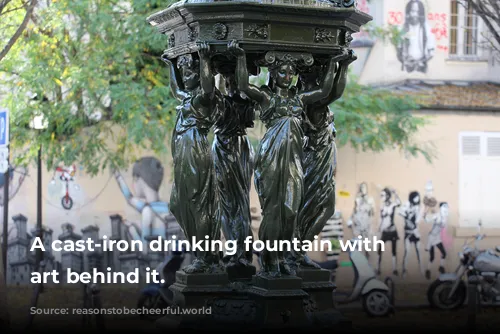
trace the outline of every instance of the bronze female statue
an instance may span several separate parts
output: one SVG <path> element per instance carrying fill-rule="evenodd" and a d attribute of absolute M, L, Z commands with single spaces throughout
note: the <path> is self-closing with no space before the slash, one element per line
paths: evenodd
<path fill-rule="evenodd" d="M 313 241 L 315 236 L 319 234 L 328 220 L 335 214 L 335 171 L 336 163 L 335 136 L 333 124 L 333 114 L 328 106 L 341 97 L 346 86 L 348 67 L 357 58 L 351 49 L 347 54 L 343 53 L 331 59 L 339 63 L 334 81 L 334 85 L 328 96 L 321 100 L 317 100 L 306 106 L 306 115 L 304 125 L 304 132 L 308 139 L 304 151 L 303 167 L 304 171 L 304 202 L 299 214 L 295 236 L 301 241 L 307 240 Z M 299 92 L 311 91 L 319 88 L 319 80 L 326 75 L 326 66 L 319 64 L 310 68 L 299 75 Z M 304 251 L 294 255 L 297 266 L 320 268 L 317 264 L 310 259 Z"/>
<path fill-rule="evenodd" d="M 331 59 L 324 79 L 320 87 L 314 90 L 297 93 L 295 89 L 290 87 L 293 77 L 296 73 L 296 62 L 292 56 L 286 56 L 281 59 L 277 59 L 269 68 L 273 85 L 259 88 L 249 83 L 249 79 L 245 51 L 234 41 L 229 43 L 228 48 L 237 58 L 236 76 L 239 90 L 258 103 L 261 109 L 261 114 L 260 118 L 266 126 L 267 130 L 258 148 L 255 165 L 255 184 L 262 208 L 263 217 L 259 231 L 259 239 L 267 244 L 261 255 L 261 262 L 262 266 L 260 274 L 275 277 L 296 274 L 285 259 L 284 252 L 279 250 L 271 251 L 268 246 L 273 247 L 276 241 L 292 239 L 298 215 L 303 199 L 304 190 L 302 165 L 304 138 L 302 127 L 303 116 L 306 106 L 311 104 L 315 101 L 327 98 L 333 86 L 334 80 L 335 59 Z"/>
<path fill-rule="evenodd" d="M 205 236 L 209 236 L 209 240 L 218 240 L 220 236 L 220 227 L 213 217 L 213 163 L 207 135 L 213 123 L 215 106 L 215 83 L 210 64 L 209 48 L 206 43 L 200 43 L 198 52 L 199 59 L 192 55 L 185 55 L 178 57 L 176 67 L 170 61 L 171 77 L 171 89 L 175 96 L 182 102 L 177 108 L 177 118 L 172 140 L 172 150 L 174 169 L 174 182 L 170 201 L 171 211 L 183 229 L 187 239 L 205 240 Z M 209 271 L 213 265 L 219 263 L 219 252 L 214 250 L 196 251 L 195 258 L 192 264 L 183 269 L 187 273 L 196 273 Z"/>
<path fill-rule="evenodd" d="M 234 65 L 227 61 L 214 62 L 216 70 L 224 77 L 226 92 L 225 96 L 217 90 L 217 118 L 214 129 L 215 136 L 212 148 L 213 158 L 216 178 L 214 183 L 216 196 L 215 220 L 220 223 L 226 240 L 233 240 L 237 242 L 237 253 L 227 258 L 227 266 L 250 266 L 252 262 L 252 251 L 246 251 L 244 242 L 247 237 L 252 235 L 251 227 L 250 198 L 251 179 L 253 170 L 253 149 L 248 138 L 246 128 L 253 127 L 255 102 L 240 96 L 236 82 Z"/>

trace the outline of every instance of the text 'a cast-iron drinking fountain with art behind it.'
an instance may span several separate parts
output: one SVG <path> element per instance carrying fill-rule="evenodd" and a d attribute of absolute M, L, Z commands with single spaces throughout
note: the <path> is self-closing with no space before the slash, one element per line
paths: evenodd
<path fill-rule="evenodd" d="M 158 320 L 158 324 L 189 327 L 226 326 L 230 323 L 262 328 L 281 326 L 290 327 L 333 324 L 339 325 L 339 317 L 333 306 L 332 292 L 335 288 L 328 271 L 321 269 L 302 252 L 263 251 L 260 257 L 260 271 L 256 274 L 250 253 L 243 248 L 243 240 L 251 235 L 250 192 L 252 176 L 261 202 L 262 220 L 258 234 L 259 240 L 312 240 L 322 229 L 335 210 L 335 149 L 335 129 L 328 105 L 343 95 L 348 67 L 357 58 L 350 48 L 352 35 L 373 18 L 357 9 L 354 0 L 343 1 L 305 0 L 215 1 L 183 0 L 149 16 L 146 20 L 166 37 L 167 48 L 161 58 L 170 66 L 171 90 L 179 102 L 171 149 L 174 163 L 174 182 L 170 204 L 172 213 L 182 227 L 188 241 L 193 237 L 219 240 L 221 229 L 226 240 L 234 240 L 239 246 L 235 255 L 220 259 L 219 252 L 205 251 L 196 253 L 194 262 L 176 273 L 176 282 L 171 286 L 176 304 L 186 308 L 212 307 L 212 314 L 200 317 L 170 316 Z M 267 128 L 258 149 L 254 152 L 247 136 L 247 129 L 252 126 L 257 115 Z M 266 67 L 271 76 L 267 85 L 258 88 L 249 82 L 249 77 L 260 73 Z M 219 74 L 226 84 L 224 91 L 219 91 L 214 79 Z M 208 134 L 212 129 L 215 135 L 213 143 L 209 143 Z M 292 85 L 294 76 L 299 76 L 298 84 Z M 325 180 L 319 188 L 316 180 Z"/>

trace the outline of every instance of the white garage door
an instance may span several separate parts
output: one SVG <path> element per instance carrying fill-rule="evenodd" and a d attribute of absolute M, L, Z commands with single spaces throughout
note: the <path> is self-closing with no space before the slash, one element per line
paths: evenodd
<path fill-rule="evenodd" d="M 462 226 L 476 226 L 480 219 L 485 227 L 500 228 L 500 133 L 486 132 L 465 132 L 460 134 L 459 182 L 460 220 Z"/>

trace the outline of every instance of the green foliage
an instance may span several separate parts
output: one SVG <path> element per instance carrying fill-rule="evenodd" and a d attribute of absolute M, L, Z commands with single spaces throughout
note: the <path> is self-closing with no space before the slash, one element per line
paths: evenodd
<path fill-rule="evenodd" d="M 168 6 L 168 2 L 156 0 L 137 0 L 126 2 L 103 0 L 91 0 L 81 1 L 59 0 L 37 8 L 34 19 L 22 37 L 0 65 L 1 79 L 0 86 L 8 87 L 8 94 L 3 102 L 12 112 L 11 136 L 14 148 L 23 148 L 29 142 L 29 148 L 18 158 L 20 163 L 34 160 L 39 145 L 43 146 L 44 159 L 50 168 L 60 163 L 68 164 L 77 161 L 83 165 L 87 172 L 94 175 L 109 165 L 122 166 L 134 159 L 134 150 L 139 147 L 161 152 L 166 150 L 165 138 L 172 128 L 176 101 L 170 98 L 168 83 L 168 67 L 158 59 L 167 44 L 166 36 L 157 33 L 144 19 L 156 8 Z M 30 121 L 35 114 L 43 114 L 49 127 L 42 132 L 28 131 Z M 33 100 L 34 93 L 38 98 Z"/>
<path fill-rule="evenodd" d="M 420 144 L 415 140 L 415 136 L 422 126 L 428 124 L 428 120 L 423 117 L 414 115 L 412 111 L 420 109 L 415 97 L 394 93 L 384 89 L 362 85 L 352 78 L 348 83 L 343 96 L 331 106 L 335 114 L 335 121 L 337 128 L 337 139 L 339 147 L 348 144 L 359 150 L 379 152 L 387 149 L 398 148 L 412 156 L 423 155 L 427 161 L 431 162 L 434 156 L 432 143 Z"/>
<path fill-rule="evenodd" d="M 401 27 L 397 25 L 380 26 L 373 23 L 374 22 L 370 22 L 364 26 L 363 29 L 365 31 L 373 38 L 377 38 L 385 42 L 389 41 L 392 45 L 396 46 L 400 45 L 402 40 L 404 39 L 405 33 Z"/>
<path fill-rule="evenodd" d="M 1 104 L 11 110 L 11 138 L 13 149 L 23 152 L 14 163 L 28 163 L 36 159 L 37 149 L 42 146 L 43 158 L 50 169 L 59 164 L 80 163 L 92 176 L 109 166 L 124 167 L 137 158 L 138 148 L 151 150 L 159 154 L 168 153 L 168 140 L 174 124 L 177 101 L 172 98 L 168 84 L 168 68 L 159 58 L 167 44 L 167 37 L 158 33 L 145 20 L 148 15 L 174 1 L 148 0 L 119 1 L 115 0 L 53 0 L 37 7 L 32 20 L 21 37 L 0 64 L 0 86 L 4 92 Z M 359 148 L 377 151 L 397 145 L 414 155 L 421 153 L 428 157 L 428 153 L 412 142 L 412 137 L 424 123 L 423 119 L 412 116 L 411 110 L 417 109 L 416 104 L 407 98 L 394 96 L 390 93 L 365 87 L 351 81 L 342 99 L 334 104 L 340 145 L 350 143 Z M 10 20 L 1 20 L 0 37 L 10 36 L 23 19 L 23 10 L 10 13 Z M 49 127 L 41 131 L 30 130 L 29 125 L 34 115 L 43 115 Z M 264 84 L 267 76 L 264 70 L 262 75 L 255 79 L 255 83 Z M 258 143 L 255 135 L 251 143 L 256 147 Z M 263 127 L 256 121 L 256 129 Z M 377 29 L 373 34 L 383 34 Z M 21 1 L 13 0 L 12 5 Z"/>

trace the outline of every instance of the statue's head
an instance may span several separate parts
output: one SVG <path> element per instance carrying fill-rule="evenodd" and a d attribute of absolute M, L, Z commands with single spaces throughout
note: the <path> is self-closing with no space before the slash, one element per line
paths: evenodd
<path fill-rule="evenodd" d="M 199 86 L 200 80 L 200 67 L 199 60 L 195 58 L 190 54 L 186 55 L 181 55 L 177 60 L 177 67 L 180 71 L 184 87 L 187 91 L 191 91 L 195 89 Z"/>
<path fill-rule="evenodd" d="M 291 86 L 293 79 L 296 74 L 296 70 L 295 65 L 291 62 L 279 62 L 279 63 L 269 68 L 272 81 L 275 86 L 281 88 L 288 88 Z"/>
<path fill-rule="evenodd" d="M 135 192 L 138 197 L 144 197 L 147 189 L 150 189 L 155 192 L 158 192 L 164 177 L 164 169 L 161 162 L 157 158 L 153 157 L 143 157 L 134 164 L 132 173 L 134 182 L 134 188 Z"/>

